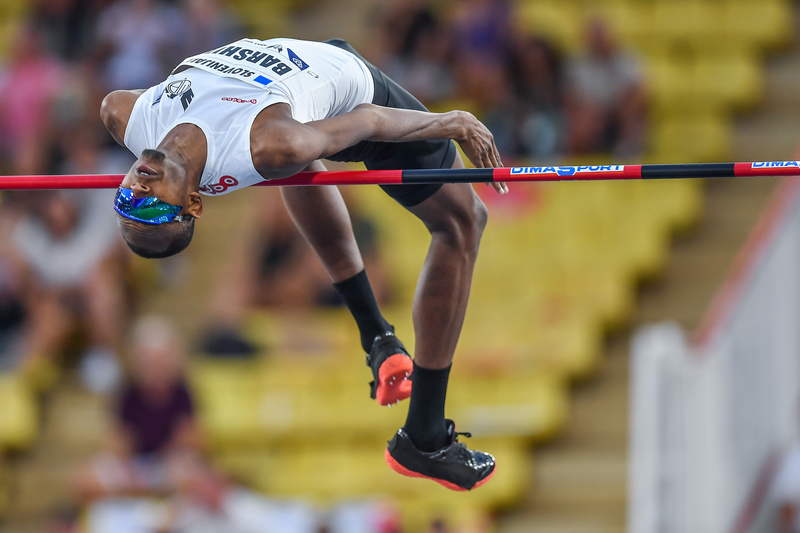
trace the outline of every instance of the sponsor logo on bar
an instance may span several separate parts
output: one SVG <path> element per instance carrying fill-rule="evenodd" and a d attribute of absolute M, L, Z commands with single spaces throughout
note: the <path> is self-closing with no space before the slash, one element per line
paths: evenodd
<path fill-rule="evenodd" d="M 752 168 L 773 168 L 796 167 L 800 167 L 800 162 L 796 161 L 783 161 L 781 162 L 756 162 L 752 163 Z"/>
<path fill-rule="evenodd" d="M 571 176 L 582 173 L 611 172 L 619 172 L 624 171 L 624 165 L 605 165 L 601 166 L 560 166 L 538 167 L 512 167 L 509 174 L 556 174 L 560 176 Z"/>

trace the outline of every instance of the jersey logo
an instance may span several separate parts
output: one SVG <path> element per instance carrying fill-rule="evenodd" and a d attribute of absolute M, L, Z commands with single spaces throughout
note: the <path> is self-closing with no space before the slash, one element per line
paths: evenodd
<path fill-rule="evenodd" d="M 209 185 L 205 185 L 199 188 L 200 191 L 207 194 L 221 194 L 226 192 L 228 188 L 236 186 L 240 183 L 237 180 L 231 176 L 224 176 L 220 178 L 218 183 L 214 183 Z"/>
<path fill-rule="evenodd" d="M 234 97 L 222 97 L 221 100 L 224 101 L 238 103 L 246 103 L 255 104 L 258 102 L 257 99 L 251 99 L 247 100 Z"/>
<path fill-rule="evenodd" d="M 301 71 L 306 69 L 310 66 L 307 64 L 294 53 L 291 49 L 287 48 L 288 57 Z"/>
<path fill-rule="evenodd" d="M 173 99 L 179 96 L 184 112 L 188 107 L 194 98 L 194 94 L 191 88 L 191 80 L 186 79 L 171 82 L 165 87 L 164 92 L 168 98 Z"/>

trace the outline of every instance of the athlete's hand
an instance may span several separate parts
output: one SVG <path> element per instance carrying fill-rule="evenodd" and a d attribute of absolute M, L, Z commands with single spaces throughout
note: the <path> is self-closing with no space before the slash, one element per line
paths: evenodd
<path fill-rule="evenodd" d="M 459 137 L 455 138 L 470 161 L 478 168 L 499 168 L 503 165 L 492 134 L 475 116 L 468 112 L 462 111 L 456 111 L 461 132 Z M 507 184 L 500 182 L 490 183 L 499 194 L 504 194 L 508 192 Z"/>

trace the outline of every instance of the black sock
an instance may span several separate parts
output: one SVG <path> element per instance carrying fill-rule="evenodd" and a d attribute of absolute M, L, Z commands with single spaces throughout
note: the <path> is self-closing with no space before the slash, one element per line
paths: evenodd
<path fill-rule="evenodd" d="M 333 284 L 334 287 L 344 300 L 359 328 L 362 346 L 365 352 L 369 352 L 375 337 L 387 331 L 393 331 L 392 326 L 385 320 L 380 311 L 365 270 L 362 271 L 350 278 Z"/>
<path fill-rule="evenodd" d="M 414 362 L 413 371 L 413 385 L 407 419 L 404 427 L 411 440 L 418 449 L 425 452 L 430 452 L 443 448 L 448 442 L 448 438 L 444 415 L 446 395 L 449 376 L 450 366 L 443 369 L 428 369 L 420 367 Z"/>

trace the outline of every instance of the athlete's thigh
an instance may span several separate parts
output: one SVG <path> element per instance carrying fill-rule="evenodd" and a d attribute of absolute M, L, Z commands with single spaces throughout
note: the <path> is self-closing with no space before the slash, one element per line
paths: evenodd
<path fill-rule="evenodd" d="M 472 184 L 466 183 L 448 183 L 443 185 L 430 196 L 418 204 L 406 208 L 423 222 L 430 231 L 434 231 L 450 227 L 454 224 L 472 224 L 485 211 L 485 207 L 473 188 Z M 451 168 L 465 168 L 461 158 L 458 154 Z"/>

